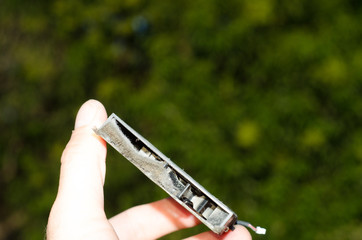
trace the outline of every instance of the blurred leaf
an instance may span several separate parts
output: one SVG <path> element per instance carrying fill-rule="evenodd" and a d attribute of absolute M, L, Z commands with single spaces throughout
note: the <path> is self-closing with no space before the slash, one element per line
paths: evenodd
<path fill-rule="evenodd" d="M 237 130 L 237 143 L 241 146 L 247 148 L 251 147 L 257 144 L 259 139 L 260 133 L 259 127 L 258 126 L 255 122 L 251 121 L 246 121 L 239 124 Z"/>

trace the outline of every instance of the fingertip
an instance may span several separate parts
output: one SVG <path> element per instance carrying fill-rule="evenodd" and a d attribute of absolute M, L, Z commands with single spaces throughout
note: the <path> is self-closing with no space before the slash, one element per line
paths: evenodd
<path fill-rule="evenodd" d="M 105 108 L 102 103 L 96 100 L 92 99 L 84 103 L 78 111 L 75 123 L 75 129 L 79 128 L 84 126 L 91 125 L 90 127 L 98 127 L 102 124 L 103 124 L 107 117 L 107 113 Z"/>
<path fill-rule="evenodd" d="M 224 235 L 226 236 L 221 239 L 228 240 L 237 239 L 248 240 L 252 240 L 251 234 L 250 233 L 247 228 L 246 228 L 242 226 L 236 225 L 234 230 L 227 233 Z"/>

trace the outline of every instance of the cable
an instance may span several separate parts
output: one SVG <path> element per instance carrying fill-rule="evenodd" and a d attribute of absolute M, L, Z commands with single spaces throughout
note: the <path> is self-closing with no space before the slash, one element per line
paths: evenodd
<path fill-rule="evenodd" d="M 241 225 L 247 227 L 248 227 L 253 230 L 256 234 L 264 234 L 262 235 L 266 234 L 266 229 L 264 228 L 258 227 L 260 226 L 255 227 L 251 224 L 248 222 L 243 221 L 239 220 L 237 220 L 235 224 L 236 225 Z"/>

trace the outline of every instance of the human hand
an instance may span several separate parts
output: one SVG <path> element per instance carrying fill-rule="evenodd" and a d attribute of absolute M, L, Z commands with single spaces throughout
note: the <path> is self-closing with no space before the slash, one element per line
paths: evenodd
<path fill-rule="evenodd" d="M 134 207 L 108 219 L 104 211 L 104 204 L 103 187 L 105 178 L 106 166 L 105 162 L 106 156 L 106 142 L 94 133 L 92 127 L 99 127 L 107 118 L 107 114 L 102 104 L 94 100 L 88 100 L 80 109 L 77 116 L 73 133 L 61 157 L 61 163 L 59 187 L 57 196 L 50 213 L 47 230 L 47 240 L 68 239 L 130 239 L 134 240 L 141 239 L 156 239 L 180 229 L 192 227 L 200 223 L 195 217 L 170 197 L 156 202 Z M 218 239 L 233 240 L 231 239 L 248 240 L 252 239 L 249 233 L 243 226 L 236 226 L 235 230 L 219 236 L 210 231 L 190 237 L 189 240 Z"/>

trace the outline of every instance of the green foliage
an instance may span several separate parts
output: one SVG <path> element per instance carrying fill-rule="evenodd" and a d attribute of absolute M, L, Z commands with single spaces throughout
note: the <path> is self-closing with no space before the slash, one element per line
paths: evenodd
<path fill-rule="evenodd" d="M 209 0 L 148 2 L 143 0 L 70 1 L 66 0 L 28 2 L 19 0 L 0 2 L 0 124 L 2 131 L 0 139 L 0 220 L 0 239 L 42 239 L 49 211 L 56 194 L 60 155 L 71 133 L 76 112 L 82 103 L 90 97 L 102 101 L 109 113 L 115 112 L 239 214 L 240 218 L 268 227 L 268 235 L 263 239 L 359 239 L 361 235 L 362 198 L 362 103 L 360 95 L 362 88 L 362 55 L 361 38 L 362 4 L 357 1 L 331 1 L 235 0 L 225 1 Z M 107 176 L 105 187 L 105 205 L 107 214 L 111 216 L 134 205 L 156 200 L 167 196 L 113 150 L 109 148 Z M 174 234 L 164 239 L 178 239 L 201 230 L 197 228 Z"/>

